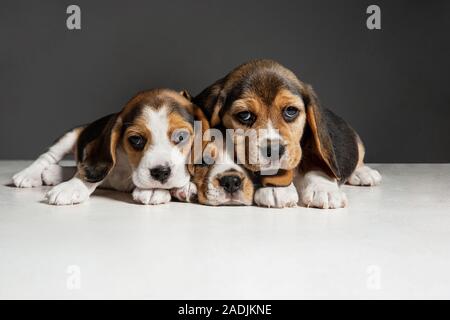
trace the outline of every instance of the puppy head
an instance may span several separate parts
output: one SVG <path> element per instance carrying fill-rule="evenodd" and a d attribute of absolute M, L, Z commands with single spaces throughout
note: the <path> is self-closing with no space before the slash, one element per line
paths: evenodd
<path fill-rule="evenodd" d="M 243 163 L 250 171 L 292 170 L 298 165 L 302 157 L 302 151 L 300 143 L 306 128 L 312 133 L 311 137 L 315 142 L 314 150 L 332 167 L 333 166 L 331 141 L 321 118 L 321 111 L 311 87 L 303 83 L 289 70 L 272 60 L 255 60 L 238 67 L 225 77 L 206 89 L 198 96 L 194 100 L 199 106 L 203 107 L 213 126 L 222 125 L 228 129 L 232 129 L 233 140 L 236 146 L 239 163 Z"/>
<path fill-rule="evenodd" d="M 106 166 L 110 171 L 116 162 L 116 154 L 118 150 L 125 154 L 132 169 L 132 180 L 137 187 L 145 189 L 154 188 L 160 188 L 167 189 L 181 187 L 189 182 L 190 176 L 186 169 L 186 164 L 194 139 L 194 123 L 196 112 L 196 108 L 184 95 L 168 89 L 156 89 L 140 93 L 130 100 L 121 112 L 114 117 L 114 123 L 103 130 L 89 154 L 82 162 L 93 164 L 92 155 L 96 152 L 105 154 L 110 161 L 106 161 Z"/>
<path fill-rule="evenodd" d="M 229 153 L 225 150 L 218 150 L 211 142 L 206 148 L 205 153 L 208 154 L 202 164 L 193 164 L 189 165 L 189 170 L 192 175 L 192 181 L 196 184 L 198 192 L 198 202 L 205 205 L 217 206 L 234 205 L 251 205 L 253 201 L 254 188 L 253 183 L 246 170 L 235 163 Z"/>

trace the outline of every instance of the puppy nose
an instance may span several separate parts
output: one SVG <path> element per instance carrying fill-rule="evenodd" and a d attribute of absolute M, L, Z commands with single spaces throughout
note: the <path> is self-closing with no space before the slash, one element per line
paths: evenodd
<path fill-rule="evenodd" d="M 166 182 L 170 176 L 171 172 L 171 171 L 170 167 L 166 166 L 158 166 L 151 169 L 150 168 L 150 173 L 153 178 L 158 181 L 162 183 Z"/>
<path fill-rule="evenodd" d="M 280 141 L 275 141 L 267 140 L 266 144 L 262 147 L 261 148 L 261 153 L 266 157 L 271 159 L 272 155 L 278 154 L 278 157 L 281 158 L 284 154 L 286 150 L 286 146 L 282 145 Z"/>
<path fill-rule="evenodd" d="M 231 194 L 241 189 L 242 184 L 242 180 L 239 176 L 231 175 L 227 175 L 229 176 L 224 176 L 219 179 L 219 185 L 223 187 L 225 191 Z"/>

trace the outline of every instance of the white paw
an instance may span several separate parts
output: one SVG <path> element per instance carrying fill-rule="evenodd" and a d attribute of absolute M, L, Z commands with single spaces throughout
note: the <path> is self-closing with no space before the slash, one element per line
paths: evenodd
<path fill-rule="evenodd" d="M 169 190 L 161 189 L 143 189 L 135 188 L 132 193 L 133 199 L 137 202 L 148 205 L 153 205 L 164 204 L 170 202 L 171 198 L 170 192 Z"/>
<path fill-rule="evenodd" d="M 20 188 L 24 188 L 37 187 L 42 185 L 42 177 L 41 179 L 42 169 L 39 167 L 31 166 L 27 168 L 14 175 L 12 179 L 15 186 Z"/>
<path fill-rule="evenodd" d="M 54 187 L 46 194 L 46 198 L 49 204 L 58 205 L 68 205 L 77 204 L 82 202 L 88 199 L 91 193 L 84 183 L 84 182 L 77 178 L 74 178 L 66 182 L 61 183 Z"/>
<path fill-rule="evenodd" d="M 194 202 L 197 196 L 197 189 L 196 185 L 192 182 L 187 183 L 184 187 L 172 189 L 171 194 L 172 196 L 180 201 L 187 202 Z"/>
<path fill-rule="evenodd" d="M 55 165 L 51 165 L 45 169 L 42 173 L 42 180 L 45 185 L 49 186 L 53 186 L 59 184 L 64 181 L 63 174 L 63 169 L 60 165 L 54 164 Z"/>
<path fill-rule="evenodd" d="M 297 191 L 294 185 L 292 184 L 287 187 L 266 187 L 258 189 L 255 193 L 254 198 L 256 205 L 265 207 L 274 208 L 295 207 L 299 200 Z"/>
<path fill-rule="evenodd" d="M 350 177 L 347 182 L 348 184 L 358 186 L 374 186 L 380 184 L 382 178 L 379 172 L 367 166 L 363 166 L 361 167 L 356 169 Z"/>
<path fill-rule="evenodd" d="M 341 191 L 336 181 L 330 178 L 324 173 L 317 171 L 311 171 L 301 178 L 299 190 L 302 203 L 306 206 L 325 209 L 334 209 L 346 207 L 348 202 L 345 193 Z"/>

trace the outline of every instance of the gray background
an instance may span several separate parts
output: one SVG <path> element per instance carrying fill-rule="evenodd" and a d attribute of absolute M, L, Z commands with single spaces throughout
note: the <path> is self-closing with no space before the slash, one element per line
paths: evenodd
<path fill-rule="evenodd" d="M 67 129 L 119 110 L 134 93 L 152 87 L 185 88 L 195 94 L 239 64 L 253 58 L 273 58 L 292 69 L 300 78 L 314 86 L 323 104 L 332 108 L 351 123 L 367 144 L 369 162 L 450 162 L 450 131 L 448 123 L 450 112 L 450 43 L 450 1 L 264 1 L 214 1 L 208 0 L 186 1 L 9 1 L 1 0 L 0 9 L 0 159 L 34 158 Z M 371 31 L 366 28 L 366 7 L 374 3 L 380 5 L 382 12 L 382 31 Z M 82 31 L 66 30 L 66 7 L 71 4 L 79 4 L 82 10 Z"/>

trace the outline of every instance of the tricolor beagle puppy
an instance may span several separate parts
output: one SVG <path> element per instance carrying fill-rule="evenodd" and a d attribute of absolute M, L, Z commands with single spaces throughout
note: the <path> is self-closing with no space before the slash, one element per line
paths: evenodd
<path fill-rule="evenodd" d="M 353 185 L 377 185 L 381 179 L 381 175 L 363 164 L 364 148 L 360 138 L 346 122 L 329 110 L 321 107 L 312 87 L 302 82 L 289 70 L 272 60 L 255 60 L 240 66 L 207 88 L 193 99 L 194 103 L 203 109 L 212 127 L 222 127 L 233 130 L 233 141 L 236 148 L 244 151 L 237 151 L 239 162 L 259 177 L 259 187 L 254 194 L 254 200 L 257 205 L 269 207 L 286 207 L 295 206 L 299 201 L 298 194 L 293 182 L 295 173 L 298 177 L 298 185 L 301 201 L 306 206 L 325 208 L 339 208 L 347 206 L 347 198 L 338 186 L 346 182 Z M 256 132 L 254 140 L 250 143 L 248 132 Z"/>
<path fill-rule="evenodd" d="M 186 95 L 167 89 L 155 89 L 140 93 L 131 99 L 119 113 L 108 115 L 86 126 L 74 129 L 63 136 L 31 165 L 13 177 L 14 184 L 18 187 L 35 187 L 43 184 L 56 185 L 46 195 L 49 204 L 68 205 L 85 201 L 98 186 L 132 193 L 134 200 L 144 204 L 162 204 L 171 200 L 170 189 L 179 188 L 187 188 L 191 185 L 189 173 L 186 166 L 194 139 L 194 120 L 207 121 L 200 109 L 193 105 Z M 77 167 L 74 171 L 74 176 L 68 181 L 61 183 L 67 175 L 62 168 L 56 165 L 65 155 L 72 152 L 76 155 Z"/>
<path fill-rule="evenodd" d="M 203 161 L 200 163 L 193 163 L 188 165 L 188 169 L 191 174 L 195 188 L 191 188 L 187 193 L 184 189 L 178 189 L 173 193 L 175 197 L 182 201 L 184 201 L 196 198 L 199 204 L 214 206 L 248 206 L 253 204 L 254 191 L 254 187 L 252 179 L 247 170 L 243 167 L 235 163 L 233 155 L 226 147 L 218 147 L 213 141 L 206 146 L 204 152 Z"/>

